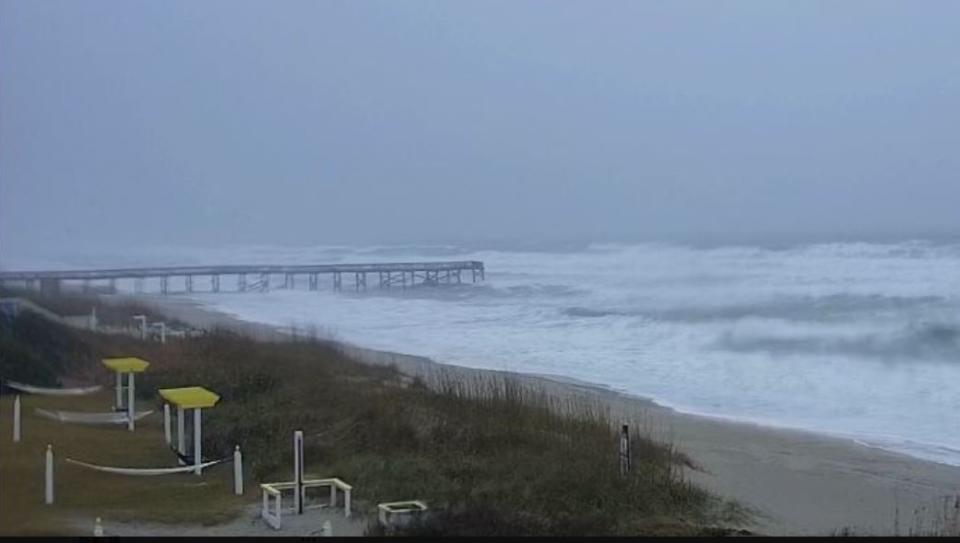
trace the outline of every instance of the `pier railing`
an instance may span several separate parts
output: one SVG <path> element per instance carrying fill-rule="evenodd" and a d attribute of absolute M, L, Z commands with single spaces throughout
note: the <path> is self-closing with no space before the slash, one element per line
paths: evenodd
<path fill-rule="evenodd" d="M 449 261 L 439 262 L 364 263 L 356 264 L 180 266 L 127 268 L 91 270 L 13 271 L 0 271 L 0 285 L 20 284 L 29 289 L 39 288 L 45 292 L 59 291 L 64 282 L 80 282 L 85 290 L 95 290 L 99 283 L 106 282 L 105 289 L 116 291 L 117 281 L 130 280 L 134 281 L 134 291 L 143 292 L 147 280 L 159 280 L 159 291 L 164 294 L 174 292 L 172 282 L 182 282 L 184 292 L 190 293 L 201 289 L 211 292 L 221 292 L 221 278 L 235 278 L 236 291 L 267 290 L 272 286 L 282 288 L 295 288 L 305 280 L 308 290 L 319 290 L 321 276 L 329 277 L 332 288 L 340 291 L 343 287 L 343 275 L 352 276 L 355 290 L 366 290 L 368 283 L 368 275 L 376 275 L 378 288 L 428 286 L 463 282 L 465 272 L 472 282 L 485 279 L 484 263 L 480 261 Z M 201 287 L 202 279 L 207 279 L 207 288 Z"/>

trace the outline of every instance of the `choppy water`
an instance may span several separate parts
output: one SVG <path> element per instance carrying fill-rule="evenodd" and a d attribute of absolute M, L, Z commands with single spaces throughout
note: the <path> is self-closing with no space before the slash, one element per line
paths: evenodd
<path fill-rule="evenodd" d="M 826 244 L 786 248 L 734 247 L 699 248 L 656 244 L 597 244 L 560 250 L 479 250 L 455 247 L 313 248 L 236 247 L 214 250 L 154 250 L 107 259 L 111 265 L 287 262 L 311 263 L 407 260 L 474 259 L 484 260 L 488 270 L 486 283 L 448 288 L 334 293 L 330 291 L 278 290 L 267 293 L 194 295 L 203 303 L 243 318 L 279 325 L 315 325 L 338 338 L 372 347 L 429 356 L 444 362 L 474 367 L 565 375 L 652 398 L 683 411 L 727 417 L 851 437 L 865 443 L 960 466 L 960 245 L 911 242 L 892 244 Z M 91 255 L 55 262 L 59 266 L 104 265 L 103 257 Z"/>

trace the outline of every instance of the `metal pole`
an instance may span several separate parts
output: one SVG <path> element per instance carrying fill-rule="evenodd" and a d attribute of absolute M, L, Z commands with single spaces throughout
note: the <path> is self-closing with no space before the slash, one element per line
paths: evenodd
<path fill-rule="evenodd" d="M 294 434 L 294 475 L 295 489 L 294 506 L 298 514 L 303 514 L 303 473 L 304 469 L 303 464 L 303 432 L 298 430 Z"/>
<path fill-rule="evenodd" d="M 629 430 L 627 424 L 623 424 L 621 429 L 620 438 L 620 472 L 621 476 L 626 476 L 631 470 L 630 459 L 631 454 L 630 447 Z"/>

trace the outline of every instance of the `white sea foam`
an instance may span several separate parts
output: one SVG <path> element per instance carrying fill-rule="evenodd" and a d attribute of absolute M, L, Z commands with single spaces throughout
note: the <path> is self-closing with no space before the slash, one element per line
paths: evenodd
<path fill-rule="evenodd" d="M 282 262 L 295 263 L 402 260 L 478 259 L 486 262 L 487 282 L 455 288 L 352 292 L 284 290 L 261 293 L 194 295 L 202 303 L 245 319 L 278 325 L 317 326 L 340 338 L 377 348 L 425 355 L 444 362 L 480 368 L 563 375 L 650 397 L 680 410 L 851 437 L 866 444 L 960 466 L 960 255 L 960 246 L 915 242 L 891 244 L 828 244 L 788 248 L 732 247 L 698 248 L 660 244 L 596 244 L 570 251 L 470 251 L 456 247 L 228 247 L 215 250 L 151 249 L 106 262 L 98 254 L 63 262 L 63 266 Z"/>

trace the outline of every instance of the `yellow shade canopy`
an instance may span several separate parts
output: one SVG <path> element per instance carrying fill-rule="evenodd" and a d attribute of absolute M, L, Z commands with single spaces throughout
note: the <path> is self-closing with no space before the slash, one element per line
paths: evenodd
<path fill-rule="evenodd" d="M 120 358 L 106 358 L 101 361 L 108 368 L 116 372 L 125 373 L 137 373 L 145 371 L 149 364 L 150 363 L 140 358 L 132 357 L 124 357 Z"/>
<path fill-rule="evenodd" d="M 158 392 L 164 399 L 180 408 L 186 409 L 211 407 L 216 404 L 220 397 L 216 394 L 202 387 L 183 387 L 185 388 L 161 389 Z"/>

